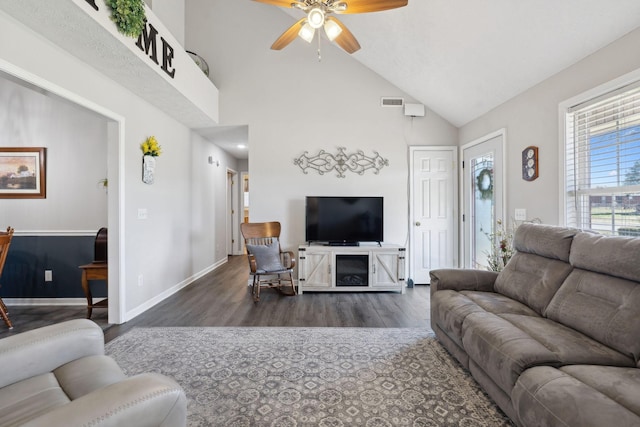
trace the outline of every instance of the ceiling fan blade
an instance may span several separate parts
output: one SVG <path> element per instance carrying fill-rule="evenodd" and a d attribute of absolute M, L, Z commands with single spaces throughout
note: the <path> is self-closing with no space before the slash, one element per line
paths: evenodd
<path fill-rule="evenodd" d="M 272 50 L 280 50 L 288 45 L 297 37 L 301 27 L 305 22 L 307 18 L 305 17 L 298 21 L 290 27 L 275 41 L 271 47 Z"/>
<path fill-rule="evenodd" d="M 254 0 L 254 1 L 271 5 L 282 7 L 286 7 L 290 8 L 292 7 L 292 3 L 297 3 L 297 1 L 293 0 Z"/>
<path fill-rule="evenodd" d="M 346 0 L 343 2 L 347 4 L 346 10 L 342 11 L 337 10 L 336 13 L 345 14 L 354 14 L 381 11 L 403 7 L 408 4 L 408 0 Z"/>
<path fill-rule="evenodd" d="M 351 54 L 359 50 L 361 47 L 357 40 L 344 24 L 335 17 L 330 16 L 325 19 L 335 22 L 343 31 L 336 37 L 334 41 L 343 49 L 350 54 Z"/>

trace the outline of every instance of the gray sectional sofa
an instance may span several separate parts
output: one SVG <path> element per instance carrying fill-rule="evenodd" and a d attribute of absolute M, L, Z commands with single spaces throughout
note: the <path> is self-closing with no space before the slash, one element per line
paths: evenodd
<path fill-rule="evenodd" d="M 524 223 L 518 227 L 514 239 L 516 253 L 502 272 L 444 269 L 431 271 L 431 325 L 438 339 L 470 372 L 487 393 L 518 426 L 577 426 L 640 426 L 640 238 L 610 237 L 562 227 Z"/>

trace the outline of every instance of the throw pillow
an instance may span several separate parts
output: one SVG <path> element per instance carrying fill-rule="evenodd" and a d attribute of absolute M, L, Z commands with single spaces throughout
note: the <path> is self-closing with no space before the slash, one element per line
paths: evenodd
<path fill-rule="evenodd" d="M 262 270 L 267 272 L 280 271 L 285 269 L 281 262 L 280 258 L 279 245 L 277 239 L 274 239 L 270 245 L 253 245 L 247 244 L 246 247 L 249 252 L 255 257 L 258 270 Z"/>

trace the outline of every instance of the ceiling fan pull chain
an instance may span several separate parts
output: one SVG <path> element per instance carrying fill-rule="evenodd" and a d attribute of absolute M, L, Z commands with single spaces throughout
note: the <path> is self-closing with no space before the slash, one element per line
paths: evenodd
<path fill-rule="evenodd" d="M 320 33 L 318 30 L 318 52 L 317 50 L 318 56 L 318 61 L 321 62 L 321 38 L 322 38 Z"/>

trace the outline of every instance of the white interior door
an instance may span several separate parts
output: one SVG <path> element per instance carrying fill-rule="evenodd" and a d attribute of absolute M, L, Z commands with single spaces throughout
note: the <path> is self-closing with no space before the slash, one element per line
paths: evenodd
<path fill-rule="evenodd" d="M 489 237 L 495 230 L 497 220 L 505 220 L 503 196 L 504 192 L 504 170 L 503 155 L 505 139 L 504 131 L 499 131 L 462 147 L 463 157 L 462 185 L 463 189 L 463 256 L 465 268 L 487 269 L 487 257 L 490 252 L 492 242 Z"/>
<path fill-rule="evenodd" d="M 457 226 L 457 149 L 453 147 L 411 147 L 410 152 L 411 164 L 410 199 L 410 279 L 417 284 L 430 284 L 429 272 L 434 269 L 456 267 L 458 263 L 457 256 L 458 251 L 457 244 L 458 239 Z"/>

